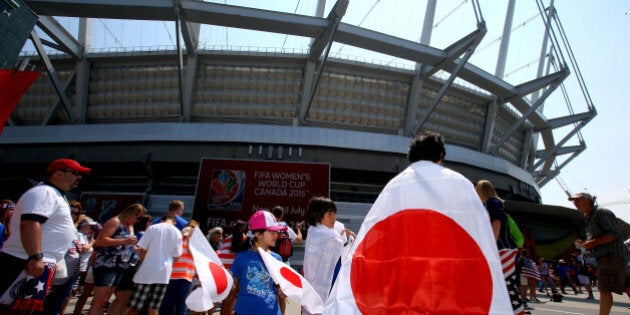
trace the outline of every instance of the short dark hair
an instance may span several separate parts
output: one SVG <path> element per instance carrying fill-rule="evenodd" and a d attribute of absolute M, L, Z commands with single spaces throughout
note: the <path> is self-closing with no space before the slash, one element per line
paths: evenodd
<path fill-rule="evenodd" d="M 411 144 L 407 157 L 408 157 L 409 162 L 413 163 L 419 161 L 424 160 L 436 162 L 443 160 L 446 154 L 444 143 L 440 134 L 440 133 L 433 131 L 425 131 L 415 137 Z"/>
<path fill-rule="evenodd" d="M 278 220 L 282 218 L 284 213 L 284 209 L 280 206 L 275 206 L 275 207 L 271 209 L 271 212 Z"/>
<path fill-rule="evenodd" d="M 171 214 L 172 213 L 167 213 L 160 218 L 160 222 L 162 223 L 167 221 L 168 220 L 169 220 L 175 223 L 177 222 L 176 219 L 175 215 Z"/>
<path fill-rule="evenodd" d="M 317 226 L 321 220 L 327 212 L 338 212 L 335 203 L 331 199 L 321 196 L 323 197 L 314 197 L 310 199 L 307 211 L 308 215 L 308 221 L 309 225 L 313 226 Z"/>

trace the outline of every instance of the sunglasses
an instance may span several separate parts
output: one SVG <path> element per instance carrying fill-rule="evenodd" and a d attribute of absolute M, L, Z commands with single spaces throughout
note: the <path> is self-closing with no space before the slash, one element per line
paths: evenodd
<path fill-rule="evenodd" d="M 15 207 L 15 203 L 3 203 L 0 205 L 0 209 L 14 209 Z"/>
<path fill-rule="evenodd" d="M 74 211 L 70 213 L 73 215 L 78 215 L 81 213 L 79 212 L 74 212 Z"/>
<path fill-rule="evenodd" d="M 73 170 L 62 170 L 62 172 L 67 173 L 71 173 L 76 176 L 82 176 L 83 174 L 81 172 Z"/>

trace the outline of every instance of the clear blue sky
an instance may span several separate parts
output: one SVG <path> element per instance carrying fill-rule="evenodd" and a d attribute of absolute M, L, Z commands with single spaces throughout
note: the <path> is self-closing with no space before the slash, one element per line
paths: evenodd
<path fill-rule="evenodd" d="M 620 217 L 630 223 L 630 165 L 627 161 L 630 151 L 626 138 L 630 131 L 630 104 L 630 89 L 628 75 L 630 71 L 630 43 L 628 34 L 630 29 L 630 0 L 599 1 L 585 0 L 555 0 L 555 4 L 599 116 L 581 131 L 588 148 L 563 169 L 560 176 L 573 193 L 585 190 L 597 195 L 601 205 L 621 200 L 628 200 L 628 204 L 609 206 Z M 427 1 L 413 0 L 352 0 L 342 22 L 368 28 L 418 42 Z M 542 39 L 542 23 L 540 17 L 533 18 L 537 13 L 535 1 L 517 1 L 512 33 L 505 80 L 516 85 L 534 78 Z M 93 46 L 95 50 L 139 46 L 175 46 L 174 23 L 142 21 L 120 21 L 97 19 L 94 23 Z M 247 46 L 307 50 L 310 39 L 278 34 L 255 33 L 221 27 L 203 26 L 200 38 L 201 44 L 209 47 L 230 45 L 232 49 Z M 443 48 L 476 28 L 471 1 L 453 0 L 438 1 L 431 45 Z M 499 43 L 498 39 L 502 32 L 507 1 L 480 0 L 482 12 L 487 23 L 488 33 L 470 62 L 494 74 Z M 309 15 L 314 15 L 317 0 L 249 0 L 245 1 L 218 0 L 213 2 Z M 414 66 L 410 62 L 368 52 L 352 47 L 335 44 L 331 50 L 332 55 L 339 54 L 386 63 Z M 556 181 L 550 181 L 541 191 L 544 203 L 573 207 Z M 545 115 L 552 118 L 568 114 L 565 104 L 557 92 L 545 105 Z M 578 113 L 587 110 L 572 78 L 565 81 L 574 111 Z M 77 19 L 59 18 L 70 31 L 76 33 Z M 328 0 L 324 16 L 328 14 L 335 1 Z M 25 50 L 33 50 L 27 45 Z"/>

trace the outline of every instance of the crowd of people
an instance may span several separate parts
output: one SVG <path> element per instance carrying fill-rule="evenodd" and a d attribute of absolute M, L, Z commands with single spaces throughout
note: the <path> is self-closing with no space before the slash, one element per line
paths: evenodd
<path fill-rule="evenodd" d="M 72 159 L 57 159 L 48 166 L 46 180 L 26 191 L 16 203 L 7 199 L 0 200 L 0 263 L 5 270 L 0 275 L 0 314 L 84 314 L 88 297 L 93 298 L 86 314 L 187 314 L 186 297 L 199 284 L 193 255 L 188 245 L 199 223 L 183 219 L 184 202 L 173 199 L 164 215 L 153 219 L 142 204 L 131 204 L 101 225 L 84 213 L 80 202 L 65 197 L 91 169 Z M 474 185 L 458 174 L 441 166 L 446 153 L 441 135 L 428 131 L 415 138 L 408 155 L 411 166 L 384 188 L 385 199 L 404 194 L 398 183 L 412 184 L 415 174 L 438 174 L 452 183 L 463 184 L 465 202 L 485 207 L 488 220 L 469 223 L 482 233 L 479 238 L 492 240 L 491 271 L 500 273 L 498 282 L 505 286 L 493 298 L 506 300 L 492 307 L 515 314 L 528 313 L 529 303 L 539 303 L 536 291 L 550 295 L 567 294 L 566 287 L 572 288 L 574 294 L 588 293 L 587 299 L 594 299 L 592 288 L 597 286 L 600 293 L 600 314 L 608 314 L 612 305 L 612 293 L 630 293 L 630 268 L 627 261 L 628 249 L 624 245 L 612 212 L 596 205 L 594 196 L 582 192 L 570 198 L 585 215 L 587 240 L 576 240 L 579 248 L 573 256 L 549 262 L 516 245 L 510 234 L 504 203 L 489 180 L 480 180 Z M 272 277 L 258 250 L 269 252 L 272 257 L 290 266 L 290 255 L 278 249 L 279 239 L 286 238 L 292 243 L 303 242 L 302 229 L 308 227 L 304 247 L 303 276 L 326 305 L 327 312 L 333 314 L 347 306 L 342 287 L 347 286 L 349 259 L 368 237 L 366 221 L 358 236 L 336 220 L 337 208 L 333 200 L 323 196 L 314 196 L 308 203 L 305 221 L 290 227 L 283 220 L 283 207 L 256 211 L 246 221 L 240 220 L 229 226 L 209 228 L 206 236 L 207 242 L 233 278 L 234 284 L 227 297 L 207 312 L 219 311 L 223 314 L 285 314 L 286 296 Z M 74 310 L 66 310 L 71 296 L 78 297 Z M 360 305 L 364 311 L 389 306 Z M 366 218 L 373 219 L 373 208 Z"/>

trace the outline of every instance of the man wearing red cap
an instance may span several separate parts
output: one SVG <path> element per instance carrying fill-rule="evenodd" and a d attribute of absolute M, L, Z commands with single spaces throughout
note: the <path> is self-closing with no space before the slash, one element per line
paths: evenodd
<path fill-rule="evenodd" d="M 591 252 L 591 256 L 596 258 L 597 263 L 598 283 L 598 288 L 600 293 L 599 312 L 600 315 L 609 314 L 613 303 L 612 291 L 621 295 L 630 284 L 630 280 L 626 273 L 626 255 L 621 232 L 615 216 L 613 212 L 607 209 L 599 207 L 595 202 L 596 198 L 589 193 L 583 192 L 570 197 L 569 200 L 573 202 L 577 210 L 585 214 L 586 220 L 586 224 L 587 240 L 576 240 L 576 242 Z"/>
<path fill-rule="evenodd" d="M 80 165 L 77 161 L 70 159 L 57 159 L 47 166 L 47 179 L 25 192 L 17 202 L 11 224 L 16 230 L 6 241 L 0 254 L 0 264 L 3 268 L 0 279 L 0 308 L 3 314 L 9 314 L 13 311 L 1 309 L 10 306 L 15 309 L 42 311 L 44 298 L 56 269 L 56 264 L 62 261 L 75 235 L 69 232 L 75 230 L 65 193 L 77 186 L 84 175 L 89 173 L 91 169 Z M 33 280 L 23 279 L 27 276 L 31 276 Z M 27 280 L 25 284 L 21 284 L 21 280 Z"/>

